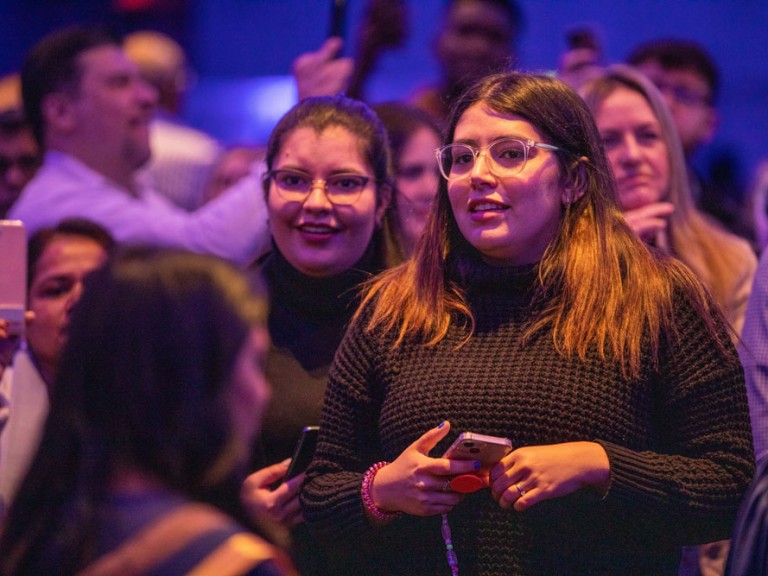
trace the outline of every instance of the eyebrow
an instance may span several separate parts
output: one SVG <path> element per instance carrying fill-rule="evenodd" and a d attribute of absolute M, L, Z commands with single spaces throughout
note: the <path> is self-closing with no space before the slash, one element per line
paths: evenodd
<path fill-rule="evenodd" d="M 346 174 L 355 175 L 366 176 L 367 174 L 356 169 L 350 168 L 341 168 L 330 171 L 330 176 L 337 175 L 341 175 Z M 285 170 L 300 173 L 312 177 L 309 171 L 305 169 L 288 165 L 272 169 L 273 171 L 278 170 Z"/>
<path fill-rule="evenodd" d="M 511 134 L 507 134 L 505 135 L 501 135 L 490 139 L 489 144 L 490 144 L 503 139 L 512 139 L 519 140 L 525 142 L 529 140 L 537 141 L 537 138 Z M 458 139 L 453 141 L 452 143 L 457 144 L 467 144 L 475 146 L 477 145 L 477 139 L 467 138 L 465 139 Z"/>

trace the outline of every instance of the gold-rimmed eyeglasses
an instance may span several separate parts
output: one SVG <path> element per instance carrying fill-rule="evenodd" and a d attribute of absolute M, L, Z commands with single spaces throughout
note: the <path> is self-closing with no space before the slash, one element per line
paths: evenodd
<path fill-rule="evenodd" d="M 328 200 L 335 205 L 352 205 L 359 199 L 362 191 L 371 179 L 367 176 L 351 173 L 341 173 L 332 175 L 325 179 L 313 179 L 309 174 L 296 170 L 278 169 L 267 172 L 267 177 L 273 181 L 278 194 L 284 201 L 303 203 L 316 185 L 321 185 Z"/>

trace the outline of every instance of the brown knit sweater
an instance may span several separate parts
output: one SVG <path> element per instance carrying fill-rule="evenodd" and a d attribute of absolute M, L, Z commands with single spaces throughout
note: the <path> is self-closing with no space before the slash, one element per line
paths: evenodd
<path fill-rule="evenodd" d="M 464 333 L 455 328 L 434 348 L 411 343 L 392 350 L 390 337 L 362 330 L 363 320 L 350 326 L 332 367 L 322 415 L 320 442 L 302 494 L 303 512 L 311 530 L 328 546 L 344 554 L 338 573 L 434 575 L 449 575 L 439 517 L 403 516 L 384 527 L 370 525 L 364 513 L 359 490 L 363 471 L 378 460 L 392 461 L 422 433 L 444 420 L 451 420 L 451 433 L 432 453 L 439 456 L 462 430 L 507 437 L 518 447 L 585 440 L 598 442 L 607 450 L 611 468 L 611 487 L 603 499 L 588 488 L 562 498 L 542 502 L 523 513 L 500 508 L 486 489 L 466 497 L 449 515 L 461 575 L 608 574 L 676 574 L 680 546 L 728 537 L 738 505 L 754 471 L 747 403 L 741 367 L 732 347 L 722 353 L 689 302 L 678 301 L 676 316 L 680 339 L 666 343 L 657 369 L 647 357 L 642 379 L 626 380 L 617 365 L 591 354 L 585 363 L 556 353 L 550 332 L 541 332 L 526 343 L 521 340 L 536 271 L 531 268 L 481 268 L 465 288 L 476 322 L 476 331 L 466 346 L 455 349 Z"/>

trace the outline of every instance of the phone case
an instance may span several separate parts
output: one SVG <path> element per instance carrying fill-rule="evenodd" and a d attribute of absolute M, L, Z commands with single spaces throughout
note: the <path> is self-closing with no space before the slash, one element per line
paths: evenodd
<path fill-rule="evenodd" d="M 315 426 L 308 426 L 303 428 L 302 433 L 297 443 L 288 469 L 285 478 L 287 480 L 303 472 L 308 467 L 314 453 L 315 448 L 319 431 L 319 427 Z"/>
<path fill-rule="evenodd" d="M 26 306 L 27 246 L 26 235 L 22 222 L 17 220 L 0 220 L 0 318 L 9 321 L 9 334 L 14 335 L 21 335 L 24 331 L 24 314 Z"/>
<path fill-rule="evenodd" d="M 506 455 L 513 447 L 510 439 L 467 432 L 463 432 L 456 440 L 446 452 L 444 458 L 467 460 L 479 460 L 484 467 L 493 465 Z"/>

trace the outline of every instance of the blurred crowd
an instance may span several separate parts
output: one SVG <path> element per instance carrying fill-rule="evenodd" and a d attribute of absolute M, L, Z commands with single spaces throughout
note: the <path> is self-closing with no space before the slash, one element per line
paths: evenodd
<path fill-rule="evenodd" d="M 291 70 L 300 100 L 276 124 L 267 142 L 221 142 L 183 121 L 183 99 L 195 77 L 180 42 L 156 30 L 136 30 L 120 38 L 103 26 L 68 26 L 42 37 L 26 54 L 21 69 L 0 81 L 0 274 L 25 286 L 23 302 L 0 293 L 0 574 L 652 574 L 744 576 L 768 571 L 765 521 L 768 433 L 768 162 L 758 168 L 746 193 L 698 172 L 693 159 L 716 134 L 721 83 L 715 58 L 706 47 L 683 36 L 639 44 L 624 62 L 606 62 L 598 34 L 575 27 L 553 75 L 517 70 L 516 49 L 525 16 L 515 0 L 449 0 L 434 45 L 442 76 L 400 101 L 372 102 L 365 87 L 383 56 L 411 34 L 405 2 L 369 0 L 348 57 L 338 36 L 295 58 Z M 511 439 L 512 449 L 492 465 L 442 456 L 462 431 Z M 306 426 L 320 428 L 307 469 L 294 470 Z M 3 238 L 24 234 L 21 252 Z"/>

